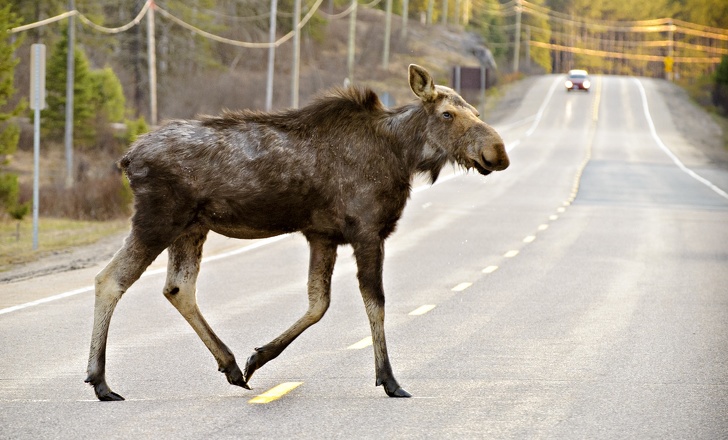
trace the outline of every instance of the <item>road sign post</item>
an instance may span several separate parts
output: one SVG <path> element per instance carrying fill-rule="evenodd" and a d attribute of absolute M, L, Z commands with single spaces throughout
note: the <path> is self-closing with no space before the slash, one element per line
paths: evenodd
<path fill-rule="evenodd" d="M 31 47 L 31 70 L 30 93 L 30 107 L 34 112 L 34 166 L 33 189 L 33 250 L 38 250 L 39 197 L 39 165 L 40 143 L 40 111 L 46 107 L 45 98 L 45 45 L 41 44 L 33 44 Z"/>

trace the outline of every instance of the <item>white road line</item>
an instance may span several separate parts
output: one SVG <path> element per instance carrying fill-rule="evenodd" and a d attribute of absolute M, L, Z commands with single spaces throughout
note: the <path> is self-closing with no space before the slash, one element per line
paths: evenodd
<path fill-rule="evenodd" d="M 459 292 L 463 291 L 471 286 L 472 286 L 473 283 L 471 282 L 462 282 L 451 289 L 451 291 Z"/>
<path fill-rule="evenodd" d="M 423 315 L 434 309 L 436 305 L 429 304 L 427 305 L 423 305 L 412 311 L 407 315 L 414 316 L 418 316 Z"/>
<path fill-rule="evenodd" d="M 528 137 L 534 132 L 540 122 L 541 119 L 549 101 L 555 91 L 556 87 L 562 79 L 562 76 L 557 76 L 549 90 L 544 100 L 537 113 L 533 123 L 531 127 L 526 131 L 525 136 Z"/>
<path fill-rule="evenodd" d="M 652 137 L 663 151 L 681 170 L 701 183 L 705 185 L 722 197 L 728 199 L 728 193 L 717 186 L 708 180 L 704 178 L 685 166 L 679 159 L 662 141 L 658 135 L 650 114 L 645 89 L 638 78 L 632 78 L 637 84 L 641 97 L 645 116 L 649 126 Z"/>
<path fill-rule="evenodd" d="M 356 350 L 362 349 L 372 345 L 372 338 L 373 337 L 369 336 L 347 347 L 347 349 Z"/>

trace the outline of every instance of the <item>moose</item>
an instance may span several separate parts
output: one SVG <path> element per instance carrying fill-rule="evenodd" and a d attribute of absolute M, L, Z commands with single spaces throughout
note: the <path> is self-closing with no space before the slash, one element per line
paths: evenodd
<path fill-rule="evenodd" d="M 410 397 L 394 377 L 387 351 L 384 328 L 385 300 L 382 277 L 385 239 L 393 232 L 411 192 L 412 177 L 427 172 L 433 184 L 446 163 L 455 163 L 484 175 L 506 169 L 510 162 L 502 139 L 494 129 L 479 119 L 479 112 L 452 89 L 436 84 L 426 69 L 413 64 L 408 69 L 410 87 L 418 99 L 399 108 L 385 108 L 371 88 L 335 88 L 301 108 L 268 113 L 247 110 L 223 112 L 220 116 L 202 116 L 194 120 L 174 120 L 137 139 L 120 161 L 135 198 L 130 232 L 120 249 L 95 279 L 94 320 L 86 381 L 101 401 L 125 400 L 108 386 L 105 379 L 106 345 L 111 317 L 120 298 L 163 250 L 168 249 L 168 269 L 163 294 L 192 327 L 214 357 L 229 383 L 246 389 L 254 372 L 276 357 L 307 328 L 318 322 L 329 308 L 332 276 L 339 245 L 351 244 L 355 258 L 358 282 L 370 325 L 374 352 L 376 383 L 391 397 Z M 255 348 L 241 371 L 232 352 L 216 335 L 203 316 L 196 302 L 196 281 L 201 262 L 202 248 L 209 230 L 239 239 L 257 239 L 301 231 L 310 247 L 308 282 L 308 311 L 289 328 L 263 347 Z"/>

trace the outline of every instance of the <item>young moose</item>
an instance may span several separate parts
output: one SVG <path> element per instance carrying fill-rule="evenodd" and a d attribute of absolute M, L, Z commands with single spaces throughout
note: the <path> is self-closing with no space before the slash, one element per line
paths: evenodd
<path fill-rule="evenodd" d="M 418 172 L 429 173 L 433 183 L 446 163 L 454 162 L 485 175 L 508 168 L 509 160 L 501 136 L 478 118 L 478 112 L 450 88 L 435 85 L 428 71 L 416 65 L 409 65 L 409 85 L 419 101 L 393 110 L 383 107 L 374 91 L 354 89 L 334 90 L 301 109 L 268 114 L 248 111 L 234 112 L 188 121 L 172 121 L 136 141 L 121 161 L 136 199 L 130 234 L 112 260 L 96 277 L 94 323 L 86 382 L 92 385 L 99 400 L 124 400 L 105 383 L 106 342 L 111 317 L 119 299 L 164 249 L 170 254 L 164 295 L 191 325 L 213 355 L 229 383 L 249 389 L 248 382 L 255 371 L 280 354 L 303 331 L 321 319 L 329 306 L 331 279 L 338 246 L 351 243 L 358 269 L 357 275 L 371 329 L 377 382 L 390 397 L 410 397 L 395 379 L 388 357 L 384 333 L 383 242 L 393 231 L 410 194 L 412 177 Z M 209 230 L 235 238 L 254 239 L 301 231 L 310 245 L 308 310 L 298 321 L 271 342 L 254 350 L 241 371 L 232 352 L 213 332 L 196 304 L 196 284 L 203 244 Z"/>

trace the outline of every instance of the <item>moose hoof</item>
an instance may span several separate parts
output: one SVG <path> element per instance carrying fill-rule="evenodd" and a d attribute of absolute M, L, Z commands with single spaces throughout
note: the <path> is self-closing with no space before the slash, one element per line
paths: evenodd
<path fill-rule="evenodd" d="M 253 374 L 259 367 L 258 363 L 259 361 L 259 353 L 257 347 L 255 352 L 247 359 L 245 368 L 243 376 L 246 381 L 250 380 Z"/>
<path fill-rule="evenodd" d="M 219 371 L 223 372 L 226 376 L 227 381 L 231 384 L 250 390 L 251 389 L 248 384 L 237 364 L 233 362 L 233 365 L 227 368 L 221 368 Z"/>
<path fill-rule="evenodd" d="M 398 397 L 407 398 L 412 397 L 410 393 L 400 387 L 396 380 L 392 379 L 389 379 L 384 381 L 377 381 L 377 386 L 383 385 L 386 393 L 390 397 Z"/>
<path fill-rule="evenodd" d="M 89 378 L 85 381 L 93 386 L 95 394 L 99 401 L 124 401 L 125 399 L 120 395 L 110 390 L 110 389 L 104 380 L 103 382 L 94 384 Z"/>
<path fill-rule="evenodd" d="M 388 396 L 391 397 L 396 397 L 407 398 L 412 397 L 410 393 L 400 387 L 401 388 L 397 388 L 394 392 L 390 392 L 386 390 Z"/>
<path fill-rule="evenodd" d="M 120 395 L 112 391 L 109 391 L 109 392 L 103 395 L 101 395 L 97 392 L 96 394 L 98 399 L 101 401 L 124 401 L 125 399 Z"/>

